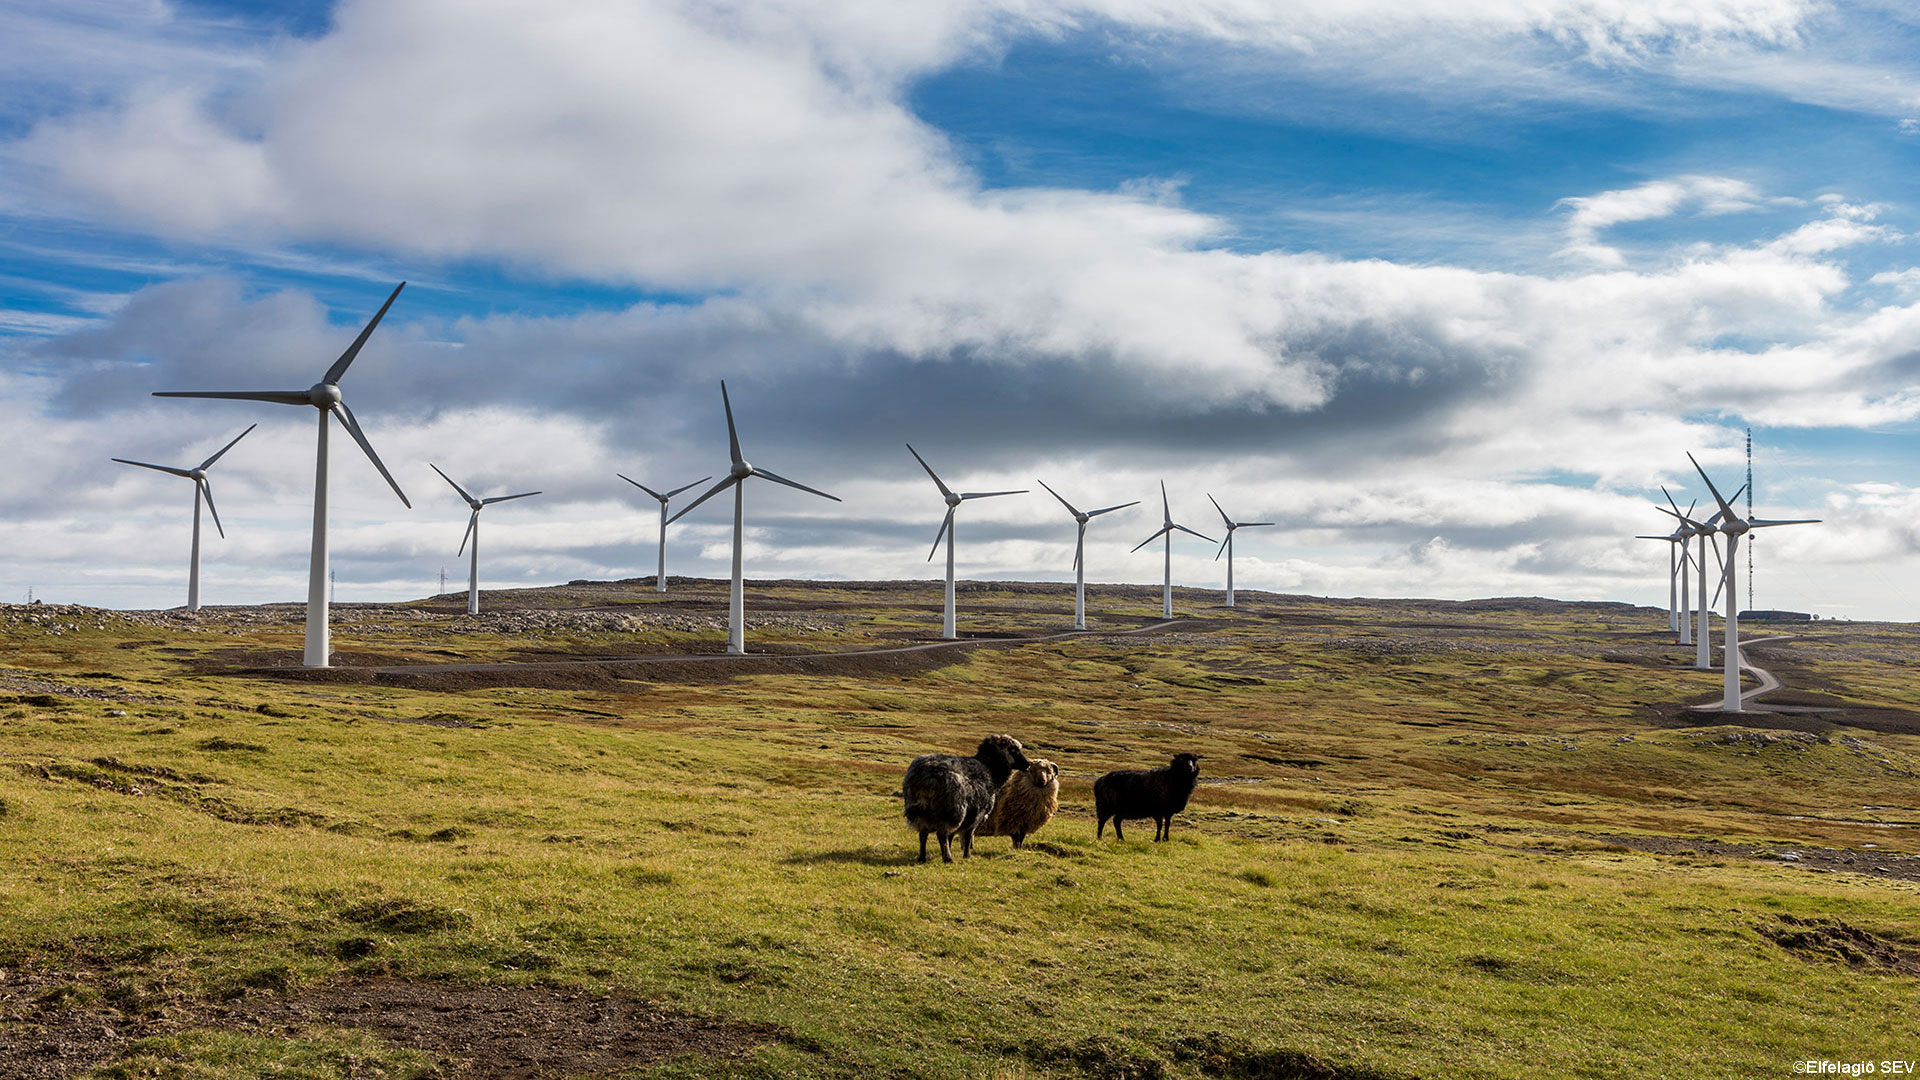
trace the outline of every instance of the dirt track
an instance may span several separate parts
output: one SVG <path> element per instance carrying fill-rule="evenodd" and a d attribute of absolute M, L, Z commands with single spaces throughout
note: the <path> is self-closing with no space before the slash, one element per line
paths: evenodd
<path fill-rule="evenodd" d="M 985 636 L 878 649 L 806 654 L 679 654 L 498 663 L 394 664 L 349 663 L 322 669 L 281 666 L 219 667 L 219 673 L 318 682 L 376 684 L 436 690 L 456 690 L 507 685 L 551 689 L 616 689 L 635 682 L 708 682 L 755 674 L 907 674 L 953 663 L 973 649 L 1004 648 L 1079 638 L 1142 634 L 1179 626 L 1186 632 L 1209 629 L 1214 624 L 1206 619 L 1162 620 L 1125 630 L 1069 631 L 1028 636 Z"/>

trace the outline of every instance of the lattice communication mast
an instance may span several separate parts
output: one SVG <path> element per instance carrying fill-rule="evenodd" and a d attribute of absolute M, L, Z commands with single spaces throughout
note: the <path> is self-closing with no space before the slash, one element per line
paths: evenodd
<path fill-rule="evenodd" d="M 1754 495 L 1752 431 L 1750 425 L 1746 430 L 1746 512 L 1749 519 L 1753 518 Z M 1754 589 L 1753 537 L 1751 532 L 1748 536 L 1747 552 L 1748 568 L 1748 610 L 1755 610 Z"/>

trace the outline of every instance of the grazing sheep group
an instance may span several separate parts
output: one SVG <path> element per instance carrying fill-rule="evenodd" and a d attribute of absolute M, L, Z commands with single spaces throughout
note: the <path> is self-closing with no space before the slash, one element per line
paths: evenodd
<path fill-rule="evenodd" d="M 920 833 L 919 862 L 927 862 L 927 836 L 937 835 L 943 862 L 952 862 L 951 839 L 959 836 L 962 858 L 970 857 L 974 836 L 1008 835 L 1016 849 L 1050 820 L 1058 808 L 1058 765 L 1045 759 L 1028 759 L 1020 742 L 1004 734 L 985 737 L 972 757 L 933 753 L 916 758 L 909 766 L 902 787 L 906 821 Z M 1103 836 L 1106 823 L 1112 818 L 1117 838 L 1123 839 L 1123 820 L 1154 818 L 1157 842 L 1169 838 L 1172 817 L 1185 808 L 1199 777 L 1198 755 L 1181 752 L 1168 765 L 1153 770 L 1115 770 L 1095 780 L 1096 836 Z"/>
<path fill-rule="evenodd" d="M 1026 769 L 1029 764 L 1018 741 L 1004 734 L 985 737 L 973 757 L 931 753 L 914 759 L 907 770 L 902 789 L 906 820 L 919 831 L 920 847 L 919 862 L 927 862 L 927 837 L 936 834 L 944 862 L 953 862 L 949 843 L 956 833 L 960 838 L 963 857 L 970 857 L 973 838 L 980 823 L 992 812 L 998 791 L 1016 769 Z"/>

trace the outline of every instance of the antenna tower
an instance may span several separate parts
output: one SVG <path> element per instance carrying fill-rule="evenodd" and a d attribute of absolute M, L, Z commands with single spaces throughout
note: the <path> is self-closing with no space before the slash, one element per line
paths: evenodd
<path fill-rule="evenodd" d="M 1753 446 L 1751 426 L 1746 428 L 1745 446 L 1746 450 L 1746 510 L 1749 520 L 1753 517 L 1754 494 L 1753 487 Z M 1748 610 L 1755 610 L 1754 594 L 1753 539 L 1750 533 L 1748 540 L 1747 552 L 1748 586 Z"/>

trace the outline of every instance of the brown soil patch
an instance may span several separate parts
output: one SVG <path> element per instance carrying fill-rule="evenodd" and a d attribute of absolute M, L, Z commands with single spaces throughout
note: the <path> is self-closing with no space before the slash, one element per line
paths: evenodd
<path fill-rule="evenodd" d="M 1651 854 L 1698 857 L 1725 857 L 1760 860 L 1817 872 L 1848 872 L 1877 877 L 1920 882 L 1920 857 L 1879 850 L 1859 850 L 1797 845 L 1752 845 L 1701 838 L 1621 834 L 1582 834 L 1588 838 Z"/>
<path fill-rule="evenodd" d="M 275 996 L 244 997 L 230 1002 L 184 1006 L 166 1017 L 153 1010 L 126 1013 L 104 1002 L 86 980 L 17 976 L 0 984 L 0 1077 L 41 1080 L 69 1077 L 114 1061 L 136 1040 L 171 1030 L 210 1028 L 285 1035 L 313 1028 L 360 1029 L 396 1046 L 444 1056 L 448 1080 L 525 1080 L 554 1076 L 602 1077 L 680 1056 L 732 1057 L 787 1037 L 780 1029 L 684 1015 L 627 994 L 602 995 L 554 987 L 478 987 L 382 979 L 346 981 Z"/>
<path fill-rule="evenodd" d="M 1781 914 L 1778 925 L 1764 924 L 1758 927 L 1759 933 L 1806 960 L 1843 963 L 1856 969 L 1877 970 L 1911 976 L 1920 976 L 1920 949 L 1911 944 L 1893 941 L 1833 918 L 1802 918 Z"/>

